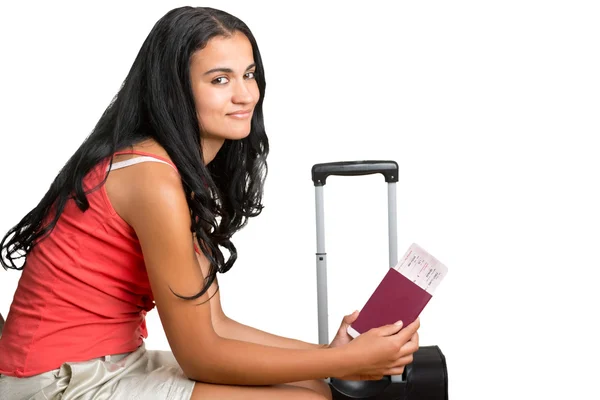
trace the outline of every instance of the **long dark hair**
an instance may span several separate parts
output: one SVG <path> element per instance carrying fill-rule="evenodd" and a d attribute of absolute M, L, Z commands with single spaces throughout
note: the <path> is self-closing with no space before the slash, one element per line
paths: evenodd
<path fill-rule="evenodd" d="M 262 107 L 266 85 L 261 57 L 255 38 L 244 22 L 225 12 L 210 8 L 181 7 L 170 11 L 157 22 L 144 42 L 120 90 L 99 120 L 92 132 L 63 167 L 38 205 L 4 236 L 0 244 L 0 252 L 6 254 L 0 260 L 4 268 L 23 269 L 15 264 L 15 260 L 26 257 L 34 246 L 52 232 L 68 200 L 73 200 L 83 212 L 90 206 L 81 182 L 88 172 L 101 161 L 122 150 L 151 137 L 165 149 L 180 172 L 192 218 L 191 230 L 196 234 L 201 250 L 210 262 L 210 269 L 203 288 L 193 297 L 178 296 L 185 299 L 196 299 L 206 292 L 215 279 L 217 272 L 226 273 L 237 259 L 237 251 L 231 240 L 232 235 L 246 224 L 249 217 L 257 216 L 262 210 L 263 183 L 267 173 L 266 157 L 270 149 L 264 126 Z M 242 140 L 226 140 L 214 159 L 206 166 L 203 160 L 200 138 L 200 129 L 190 79 L 190 60 L 194 52 L 203 48 L 211 38 L 218 36 L 230 36 L 236 32 L 242 32 L 251 43 L 256 70 L 255 77 L 260 93 L 260 98 L 254 109 L 250 134 Z M 226 260 L 220 247 L 227 249 L 229 256 Z"/>

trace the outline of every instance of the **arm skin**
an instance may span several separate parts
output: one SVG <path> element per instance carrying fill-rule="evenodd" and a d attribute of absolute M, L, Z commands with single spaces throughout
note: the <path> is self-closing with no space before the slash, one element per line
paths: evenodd
<path fill-rule="evenodd" d="M 220 320 L 212 323 L 218 335 L 224 338 L 241 340 L 281 348 L 314 350 L 315 349 L 327 349 L 330 345 L 323 345 L 315 344 L 276 335 L 245 325 L 225 316 Z"/>

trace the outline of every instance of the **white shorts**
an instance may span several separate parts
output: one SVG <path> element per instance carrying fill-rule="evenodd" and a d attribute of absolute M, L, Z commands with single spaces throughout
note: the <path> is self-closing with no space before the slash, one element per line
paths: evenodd
<path fill-rule="evenodd" d="M 0 375 L 0 399 L 21 400 L 73 400 L 133 399 L 156 400 L 189 400 L 195 383 L 184 375 L 171 352 L 167 351 L 146 350 L 143 343 L 138 349 L 130 353 L 106 356 L 83 362 L 67 362 L 58 369 L 30 377 L 20 378 Z"/>

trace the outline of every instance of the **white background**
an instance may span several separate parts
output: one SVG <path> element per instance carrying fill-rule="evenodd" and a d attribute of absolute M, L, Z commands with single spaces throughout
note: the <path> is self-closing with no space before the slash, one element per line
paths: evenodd
<path fill-rule="evenodd" d="M 398 212 L 400 254 L 415 241 L 447 265 L 450 272 L 421 316 L 421 345 L 439 345 L 447 358 L 451 399 L 597 399 L 598 357 L 598 245 L 600 237 L 599 189 L 600 7 L 593 1 L 522 1 L 295 2 L 204 1 L 244 19 L 256 35 L 263 57 L 267 80 L 265 118 L 272 149 L 262 214 L 235 237 L 240 261 L 221 279 L 224 310 L 230 317 L 271 332 L 313 342 L 317 342 L 314 193 L 309 169 L 316 162 L 368 159 L 393 159 L 399 163 Z M 1 232 L 5 232 L 38 202 L 61 167 L 88 134 L 119 87 L 150 28 L 169 9 L 183 4 L 175 1 L 107 3 L 15 2 L 0 5 L 0 110 Z M 362 306 L 387 269 L 386 190 L 381 175 L 357 178 L 330 178 L 325 188 L 327 245 L 329 255 L 330 335 L 334 334 L 343 316 Z M 0 271 L 0 312 L 6 315 L 20 273 Z M 164 349 L 168 347 L 155 311 L 149 314 L 149 348 Z"/>

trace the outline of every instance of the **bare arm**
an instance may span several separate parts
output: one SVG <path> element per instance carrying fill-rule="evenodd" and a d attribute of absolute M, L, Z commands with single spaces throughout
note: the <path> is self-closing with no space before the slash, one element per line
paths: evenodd
<path fill-rule="evenodd" d="M 266 385 L 346 375 L 353 362 L 346 357 L 342 348 L 328 349 L 295 349 L 274 347 L 220 336 L 215 329 L 211 315 L 211 306 L 206 293 L 197 300 L 191 301 L 180 299 L 173 292 L 185 296 L 196 294 L 203 285 L 204 277 L 194 250 L 190 229 L 191 221 L 185 195 L 178 175 L 169 167 L 159 164 L 145 163 L 125 169 L 121 176 L 128 191 L 125 202 L 117 210 L 133 228 L 139 238 L 158 312 L 171 348 L 179 364 L 189 378 L 210 383 L 249 385 Z M 125 171 L 132 176 L 128 180 Z"/>
<path fill-rule="evenodd" d="M 250 326 L 245 325 L 228 317 L 225 317 L 215 325 L 215 329 L 218 335 L 225 338 L 242 340 L 254 343 L 267 345 L 275 347 L 294 349 L 325 349 L 329 346 L 310 343 L 269 333 Z"/>

